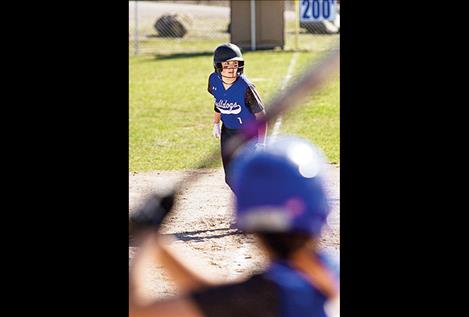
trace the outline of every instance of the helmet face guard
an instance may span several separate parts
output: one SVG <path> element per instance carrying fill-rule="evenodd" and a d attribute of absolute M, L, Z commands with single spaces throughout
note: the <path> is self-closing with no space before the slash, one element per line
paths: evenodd
<path fill-rule="evenodd" d="M 233 160 L 229 171 L 233 182 L 233 186 L 236 197 L 236 216 L 238 226 L 243 230 L 250 232 L 304 233 L 313 236 L 319 235 L 330 211 L 323 179 L 323 174 L 325 158 L 320 150 L 305 139 L 286 136 L 267 141 L 265 149 L 258 151 L 254 150 L 253 141 L 249 143 L 238 152 Z"/>
<path fill-rule="evenodd" d="M 223 70 L 222 66 L 222 62 L 234 61 L 238 61 L 238 70 L 237 75 L 239 76 L 243 73 L 244 65 L 244 59 L 241 52 L 240 48 L 234 44 L 230 43 L 226 43 L 228 44 L 223 44 L 219 46 L 215 49 L 214 54 L 213 63 L 215 72 L 221 74 L 222 70 Z"/>
<path fill-rule="evenodd" d="M 214 68 L 215 72 L 219 73 L 220 75 L 223 70 L 222 63 L 223 62 L 218 62 L 220 63 L 214 63 Z M 243 73 L 244 67 L 244 61 L 238 61 L 238 65 L 237 76 L 239 76 Z"/>

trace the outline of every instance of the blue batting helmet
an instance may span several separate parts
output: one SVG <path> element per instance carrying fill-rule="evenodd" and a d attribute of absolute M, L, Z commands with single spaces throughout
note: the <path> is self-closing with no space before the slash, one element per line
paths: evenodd
<path fill-rule="evenodd" d="M 213 59 L 213 63 L 215 71 L 219 73 L 222 71 L 222 62 L 233 61 L 238 61 L 238 76 L 242 74 L 244 69 L 244 59 L 241 52 L 240 48 L 236 45 L 231 43 L 227 43 L 218 46 L 214 52 Z"/>
<path fill-rule="evenodd" d="M 269 140 L 263 150 L 253 150 L 253 146 L 249 143 L 238 152 L 232 161 L 229 172 L 233 182 L 233 189 L 236 196 L 236 215 L 239 228 L 248 232 L 294 232 L 310 234 L 314 236 L 319 235 L 330 211 L 323 179 L 325 157 L 321 150 L 306 140 L 298 137 L 288 136 L 280 136 L 273 140 Z"/>

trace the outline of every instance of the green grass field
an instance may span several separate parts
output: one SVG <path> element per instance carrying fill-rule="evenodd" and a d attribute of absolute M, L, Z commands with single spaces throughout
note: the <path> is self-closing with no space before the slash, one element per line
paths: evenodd
<path fill-rule="evenodd" d="M 212 137 L 213 99 L 207 91 L 207 79 L 212 70 L 212 49 L 221 42 L 215 40 L 196 52 L 186 54 L 129 56 L 129 147 L 130 171 L 189 169 L 210 152 L 219 148 L 219 140 Z M 306 103 L 285 117 L 279 133 L 292 133 L 305 137 L 319 145 L 325 152 L 331 163 L 339 163 L 339 76 L 337 76 L 318 93 L 308 98 Z M 245 73 L 255 84 L 263 100 L 267 104 L 277 92 L 285 75 L 293 53 L 289 51 L 259 51 L 244 53 L 246 64 Z M 293 74 L 298 75 L 306 66 L 320 56 L 318 51 L 300 51 Z M 208 167 L 221 167 L 221 160 L 213 165 Z M 180 45 L 191 45 L 186 42 Z"/>

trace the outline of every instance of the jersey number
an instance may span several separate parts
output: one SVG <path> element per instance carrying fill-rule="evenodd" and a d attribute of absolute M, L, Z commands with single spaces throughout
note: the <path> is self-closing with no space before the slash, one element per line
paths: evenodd
<path fill-rule="evenodd" d="M 239 119 L 240 124 L 242 124 L 242 121 L 240 117 L 237 117 L 238 121 Z"/>

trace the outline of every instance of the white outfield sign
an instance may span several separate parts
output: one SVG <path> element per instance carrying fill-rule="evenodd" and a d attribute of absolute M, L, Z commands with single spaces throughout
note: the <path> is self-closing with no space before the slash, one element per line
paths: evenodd
<path fill-rule="evenodd" d="M 300 22 L 323 21 L 327 20 L 331 21 L 335 20 L 336 16 L 336 4 L 337 0 L 299 0 L 299 4 L 300 8 L 299 12 L 300 14 Z"/>

